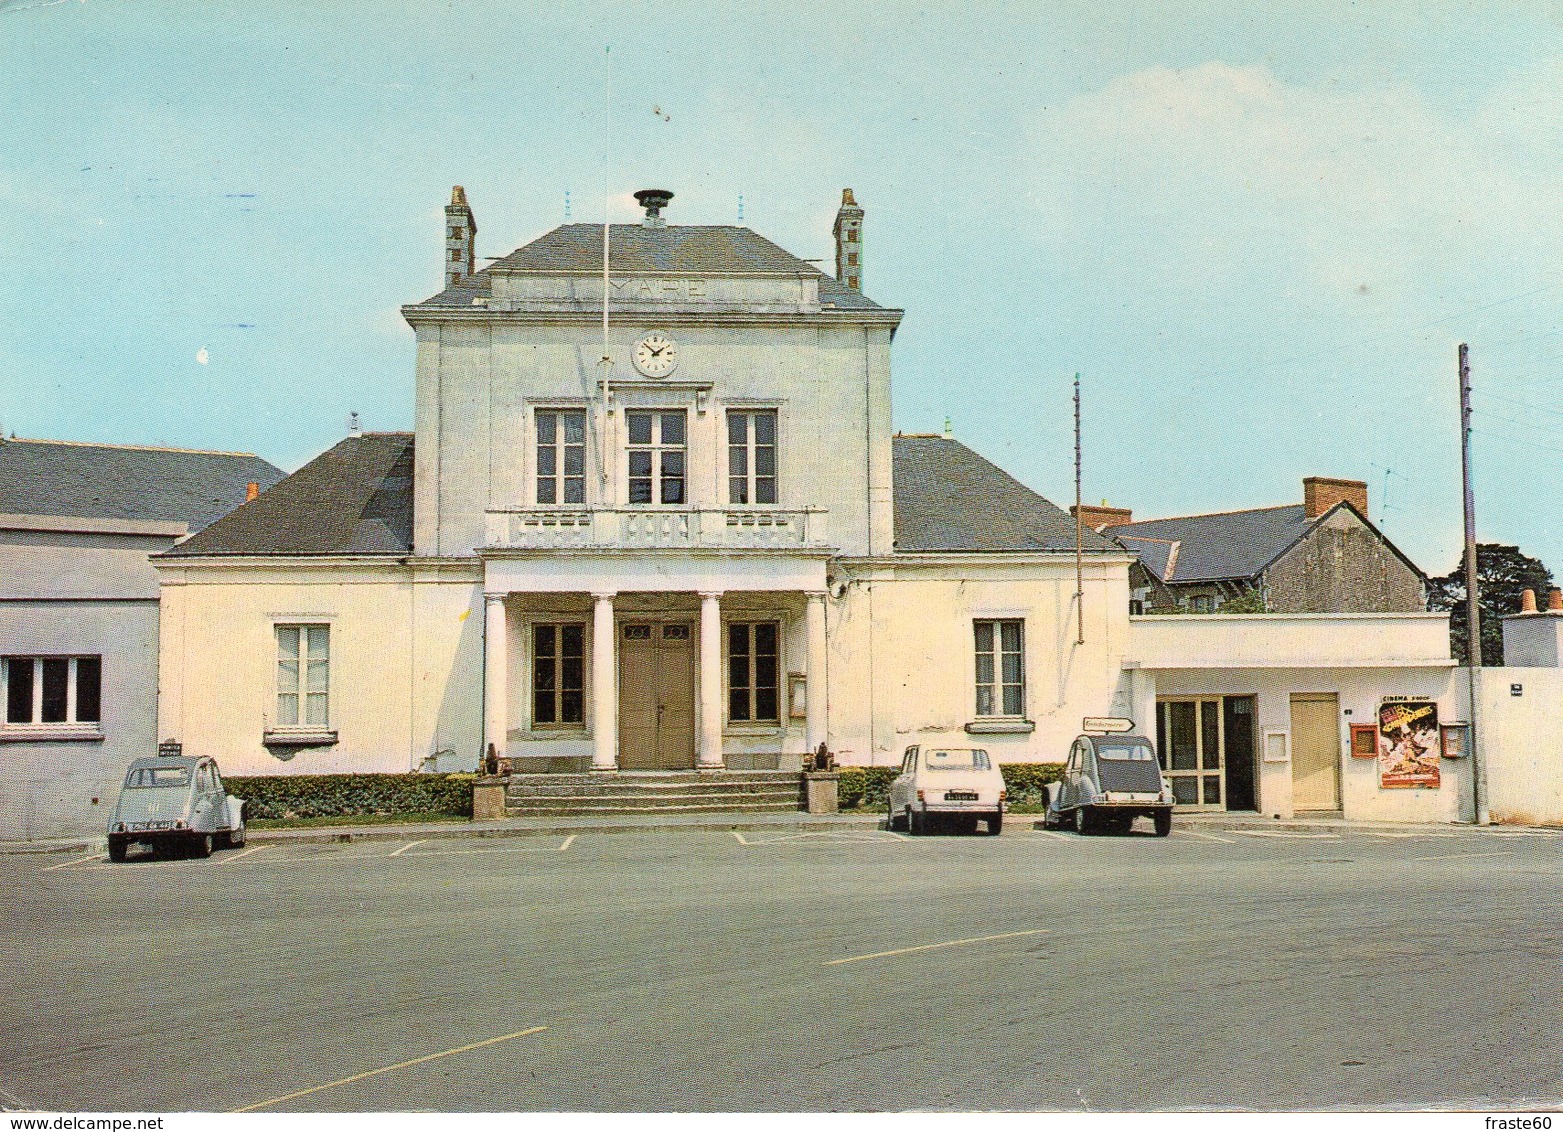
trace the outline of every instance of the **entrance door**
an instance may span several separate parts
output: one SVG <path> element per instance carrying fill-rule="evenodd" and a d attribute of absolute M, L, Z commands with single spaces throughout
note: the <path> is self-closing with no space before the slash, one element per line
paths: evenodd
<path fill-rule="evenodd" d="M 689 769 L 695 766 L 694 669 L 690 624 L 626 624 L 621 627 L 620 668 L 620 767 L 625 770 Z"/>
<path fill-rule="evenodd" d="M 1336 810 L 1340 808 L 1338 776 L 1341 750 L 1338 699 L 1335 693 L 1322 694 L 1292 694 L 1290 703 L 1291 715 L 1293 797 L 1293 810 Z"/>
<path fill-rule="evenodd" d="M 1255 787 L 1255 696 L 1228 696 L 1223 698 L 1223 733 L 1225 761 L 1225 800 L 1227 810 L 1257 810 L 1257 797 Z"/>
<path fill-rule="evenodd" d="M 1220 697 L 1159 700 L 1157 706 L 1157 746 L 1163 772 L 1170 779 L 1176 804 L 1189 809 L 1223 809 L 1225 804 L 1223 775 L 1224 747 Z"/>

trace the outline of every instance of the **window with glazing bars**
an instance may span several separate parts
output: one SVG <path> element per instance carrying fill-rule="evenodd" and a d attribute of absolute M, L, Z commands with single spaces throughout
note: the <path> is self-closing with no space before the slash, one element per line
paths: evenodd
<path fill-rule="evenodd" d="M 4 684 L 5 722 L 18 725 L 75 724 L 98 724 L 101 712 L 101 658 L 96 656 L 72 657 L 10 657 L 0 658 L 0 684 Z"/>
<path fill-rule="evenodd" d="M 975 620 L 976 692 L 976 715 L 981 716 L 1022 716 L 1024 708 L 1023 620 L 1018 619 Z"/>
<path fill-rule="evenodd" d="M 277 625 L 276 630 L 278 653 L 277 699 L 276 726 L 328 726 L 329 719 L 329 627 L 324 625 Z"/>
<path fill-rule="evenodd" d="M 777 500 L 777 412 L 773 409 L 760 410 L 729 410 L 728 415 L 729 494 L 731 504 L 775 504 Z"/>
<path fill-rule="evenodd" d="M 584 718 L 584 623 L 565 623 L 561 624 L 534 624 L 533 629 L 533 725 L 580 725 Z"/>
<path fill-rule="evenodd" d="M 735 623 L 728 624 L 729 698 L 729 722 L 780 722 L 779 694 L 778 625 L 774 622 Z"/>
<path fill-rule="evenodd" d="M 585 410 L 538 410 L 535 417 L 536 429 L 536 496 L 538 504 L 585 504 Z"/>
<path fill-rule="evenodd" d="M 628 503 L 633 504 L 682 504 L 686 502 L 686 421 L 684 411 L 627 411 L 626 418 L 628 467 Z"/>

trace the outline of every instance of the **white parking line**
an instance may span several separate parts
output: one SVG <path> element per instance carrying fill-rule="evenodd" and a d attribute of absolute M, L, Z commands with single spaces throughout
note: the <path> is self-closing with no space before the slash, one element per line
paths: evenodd
<path fill-rule="evenodd" d="M 1173 833 L 1185 836 L 1194 837 L 1216 842 L 1227 844 L 1234 844 L 1238 843 L 1230 839 L 1199 831 L 1188 829 L 1174 829 Z"/>
<path fill-rule="evenodd" d="M 41 871 L 54 871 L 66 868 L 75 865 L 79 865 L 91 861 L 104 859 L 105 854 L 95 854 L 49 866 Z"/>
<path fill-rule="evenodd" d="M 422 858 L 432 856 L 461 855 L 486 855 L 528 853 L 559 852 L 566 850 L 576 835 L 569 835 L 559 846 L 537 847 L 523 846 L 494 849 L 455 850 L 435 850 L 410 853 L 403 859 Z"/>
<path fill-rule="evenodd" d="M 425 844 L 428 839 L 409 842 L 388 855 L 392 857 L 398 856 L 410 849 L 418 845 Z"/>
<path fill-rule="evenodd" d="M 1328 839 L 1335 840 L 1340 838 L 1340 834 L 1328 833 L 1314 833 L 1291 831 L 1232 830 L 1231 832 L 1246 836 L 1253 836 L 1286 839 Z"/>
<path fill-rule="evenodd" d="M 1513 855 L 1513 851 L 1498 851 L 1487 853 L 1463 853 L 1422 856 L 1410 858 L 1414 861 L 1424 861 L 1483 858 L 1489 858 L 1509 855 Z"/>
<path fill-rule="evenodd" d="M 1050 830 L 1032 830 L 1037 835 L 1054 839 L 1069 841 L 1074 839 L 1059 832 Z"/>
<path fill-rule="evenodd" d="M 255 854 L 272 847 L 270 844 L 262 844 L 250 848 L 238 854 L 221 858 L 216 863 L 222 865 L 227 865 Z"/>
<path fill-rule="evenodd" d="M 564 842 L 558 847 L 557 851 L 562 852 L 568 850 L 570 846 L 576 838 L 577 834 L 571 834 L 565 838 Z"/>
<path fill-rule="evenodd" d="M 0 1088 L 0 1101 L 4 1101 L 17 1106 L 22 1110 L 31 1111 L 37 1107 L 29 1104 L 18 1097 Z"/>

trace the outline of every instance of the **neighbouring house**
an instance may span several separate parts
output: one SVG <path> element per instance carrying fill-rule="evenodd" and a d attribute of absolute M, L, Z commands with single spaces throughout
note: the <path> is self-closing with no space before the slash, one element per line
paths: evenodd
<path fill-rule="evenodd" d="M 1450 719 L 1457 710 L 1445 615 L 1423 613 L 1130 617 L 1131 554 L 1122 543 L 1087 531 L 1077 575 L 1074 519 L 956 439 L 891 433 L 891 344 L 903 313 L 864 294 L 863 210 L 847 191 L 836 216 L 834 277 L 744 227 L 667 224 L 671 192 L 641 190 L 644 222 L 610 226 L 605 274 L 603 228 L 567 223 L 477 270 L 473 210 L 459 187 L 444 212 L 444 290 L 401 311 L 415 333 L 415 430 L 348 437 L 241 510 L 155 558 L 162 584 L 161 735 L 219 759 L 227 774 L 476 769 L 491 756 L 528 775 L 691 771 L 792 770 L 823 743 L 845 764 L 895 766 L 910 743 L 983 746 L 1002 762 L 1062 761 L 1085 716 L 1130 715 L 1156 736 L 1180 802 L 1191 808 L 1321 809 L 1432 820 L 1453 818 L 1470 799 L 1458 768 L 1415 792 L 1388 790 L 1347 754 L 1350 722 L 1374 717 L 1384 697 L 1430 696 Z M 1332 532 L 1364 508 L 1324 506 L 1304 528 Z"/>
<path fill-rule="evenodd" d="M 31 839 L 101 833 L 126 765 L 157 748 L 158 580 L 148 557 L 207 525 L 283 477 L 282 471 L 255 455 L 13 438 L 0 440 L 0 704 L 0 839 Z"/>
<path fill-rule="evenodd" d="M 1131 573 L 1131 611 L 1137 613 L 1212 613 L 1228 606 L 1232 612 L 1321 613 L 1412 612 L 1426 610 L 1426 576 L 1368 518 L 1367 486 L 1362 481 L 1311 477 L 1303 479 L 1303 502 L 1296 504 L 1135 522 L 1130 510 L 1106 506 L 1081 508 L 1083 524 L 1116 540 L 1137 557 Z"/>

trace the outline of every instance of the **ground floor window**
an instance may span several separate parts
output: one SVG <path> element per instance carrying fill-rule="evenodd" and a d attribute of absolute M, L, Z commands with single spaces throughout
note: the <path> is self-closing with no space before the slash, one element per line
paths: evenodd
<path fill-rule="evenodd" d="M 277 725 L 282 727 L 327 726 L 329 721 L 329 625 L 277 625 L 276 630 L 278 660 L 277 677 Z"/>
<path fill-rule="evenodd" d="M 1253 810 L 1257 805 L 1254 738 L 1255 698 L 1250 695 L 1163 698 L 1157 702 L 1156 742 L 1161 768 L 1171 782 L 1175 800 L 1181 806 L 1212 809 Z"/>
<path fill-rule="evenodd" d="M 733 622 L 728 625 L 729 722 L 780 722 L 778 641 L 780 628 L 775 621 L 761 622 Z"/>
<path fill-rule="evenodd" d="M 976 662 L 976 714 L 980 717 L 1006 716 L 1017 717 L 1024 715 L 1024 692 L 1023 619 L 995 619 L 974 621 Z"/>
<path fill-rule="evenodd" d="M 581 725 L 584 720 L 584 623 L 563 623 L 559 624 L 534 624 L 532 636 L 533 725 Z"/>
<path fill-rule="evenodd" d="M 5 723 L 18 725 L 77 724 L 99 724 L 101 715 L 101 658 L 97 656 L 62 657 L 9 657 L 0 658 L 0 676 L 6 708 Z"/>

